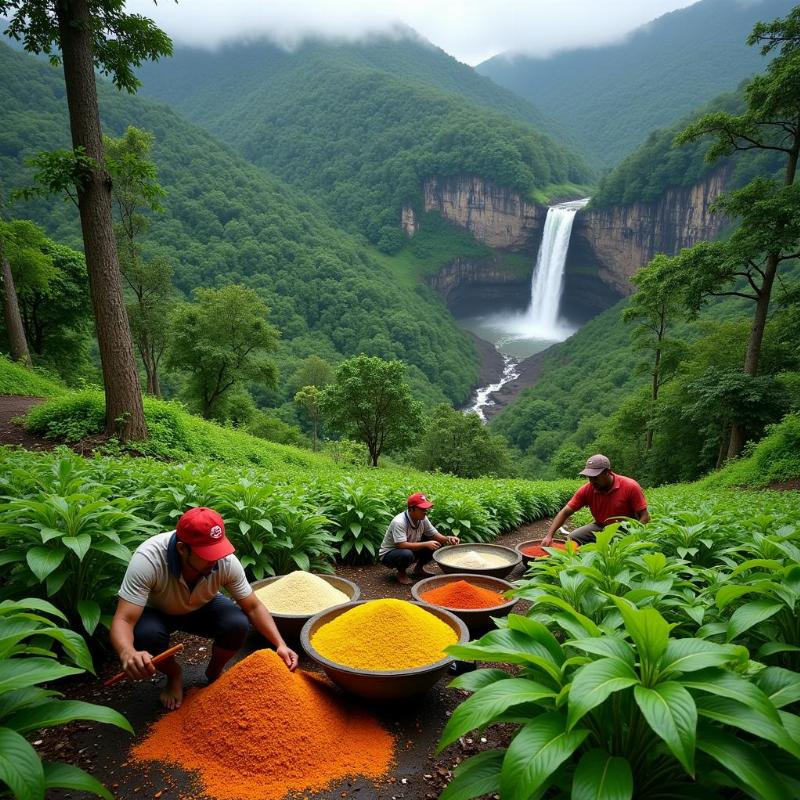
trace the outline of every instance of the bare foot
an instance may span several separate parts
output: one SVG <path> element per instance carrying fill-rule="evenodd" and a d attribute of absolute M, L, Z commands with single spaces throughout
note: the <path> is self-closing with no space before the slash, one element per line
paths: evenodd
<path fill-rule="evenodd" d="M 167 676 L 166 685 L 159 698 L 162 705 L 168 710 L 176 710 L 181 706 L 183 695 L 183 678 L 182 671 L 179 669 L 175 674 Z"/>
<path fill-rule="evenodd" d="M 413 583 L 413 580 L 405 573 L 400 574 L 400 572 L 397 576 L 397 580 L 399 584 L 405 585 L 409 585 Z"/>

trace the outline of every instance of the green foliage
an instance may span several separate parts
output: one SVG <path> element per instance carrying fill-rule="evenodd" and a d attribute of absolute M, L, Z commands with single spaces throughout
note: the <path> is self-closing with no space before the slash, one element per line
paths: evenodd
<path fill-rule="evenodd" d="M 0 394 L 42 397 L 50 397 L 62 394 L 65 390 L 64 386 L 45 373 L 38 370 L 34 370 L 12 362 L 6 355 L 0 353 Z"/>
<path fill-rule="evenodd" d="M 701 487 L 683 487 L 654 495 L 655 521 L 621 535 L 617 525 L 606 529 L 594 544 L 551 554 L 549 559 L 534 562 L 517 595 L 533 603 L 528 617 L 513 615 L 478 641 L 448 649 L 457 658 L 519 665 L 514 675 L 498 669 L 481 669 L 458 678 L 452 685 L 474 692 L 452 715 L 442 735 L 440 749 L 474 729 L 503 721 L 518 728 L 508 748 L 481 754 L 463 763 L 443 796 L 466 799 L 497 789 L 506 797 L 530 797 L 549 789 L 553 796 L 631 797 L 694 796 L 696 789 L 708 796 L 726 796 L 728 786 L 747 797 L 784 797 L 794 793 L 800 752 L 797 716 L 788 710 L 800 694 L 795 642 L 800 583 L 796 564 L 800 539 L 796 497 L 748 495 L 749 507 L 735 493 L 704 507 Z"/>
<path fill-rule="evenodd" d="M 207 419 L 218 415 L 221 402 L 230 391 L 248 381 L 272 384 L 276 381 L 275 366 L 265 356 L 276 348 L 277 332 L 267 321 L 268 309 L 255 291 L 239 285 L 232 285 L 219 289 L 196 289 L 194 303 L 181 305 L 176 309 L 172 322 L 172 336 L 168 360 L 171 366 L 188 374 L 187 394 L 190 400 L 199 406 L 203 417 Z"/>
<path fill-rule="evenodd" d="M 16 800 L 42 800 L 48 790 L 71 789 L 112 800 L 112 794 L 94 778 L 79 768 L 61 762 L 45 763 L 25 737 L 42 728 L 49 728 L 80 720 L 114 725 L 133 734 L 133 730 L 124 716 L 109 708 L 80 701 L 62 700 L 60 692 L 40 686 L 87 671 L 94 672 L 91 657 L 83 638 L 68 628 L 59 627 L 59 623 L 66 620 L 56 607 L 40 599 L 22 595 L 20 599 L 0 601 L 0 629 L 3 633 L 0 654 L 0 781 Z M 62 655 L 59 661 L 52 646 L 58 647 Z"/>
<path fill-rule="evenodd" d="M 373 467 L 377 466 L 379 457 L 383 451 L 403 447 L 412 441 L 420 426 L 420 404 L 413 398 L 405 381 L 405 368 L 401 361 L 385 361 L 376 357 L 358 355 L 337 366 L 335 382 L 327 386 L 320 396 L 320 403 L 323 416 L 332 429 L 362 441 L 368 449 Z"/>
<path fill-rule="evenodd" d="M 415 463 L 420 469 L 428 471 L 438 470 L 462 477 L 478 477 L 482 475 L 508 475 L 511 470 L 510 458 L 502 437 L 491 433 L 483 424 L 477 414 L 464 414 L 444 404 L 437 407 L 427 421 L 424 433 L 415 450 Z"/>

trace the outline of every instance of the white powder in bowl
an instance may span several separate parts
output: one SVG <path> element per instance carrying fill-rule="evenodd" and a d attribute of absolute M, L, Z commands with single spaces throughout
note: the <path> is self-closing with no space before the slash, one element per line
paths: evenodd
<path fill-rule="evenodd" d="M 312 615 L 328 608 L 348 602 L 350 597 L 320 577 L 304 571 L 295 571 L 256 590 L 255 593 L 271 613 L 297 615 Z"/>
<path fill-rule="evenodd" d="M 473 550 L 465 550 L 465 551 L 449 554 L 444 554 L 440 560 L 450 566 L 473 569 L 489 569 L 507 566 L 510 564 L 510 559 L 497 554 L 477 551 Z"/>

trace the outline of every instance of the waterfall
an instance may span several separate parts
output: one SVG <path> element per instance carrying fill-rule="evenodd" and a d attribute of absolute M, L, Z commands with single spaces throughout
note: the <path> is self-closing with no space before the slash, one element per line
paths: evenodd
<path fill-rule="evenodd" d="M 574 218 L 577 211 L 585 206 L 589 198 L 551 206 L 548 210 L 541 244 L 532 277 L 530 305 L 525 315 L 530 335 L 558 341 L 563 338 L 558 321 L 560 303 L 563 287 L 563 276 Z"/>

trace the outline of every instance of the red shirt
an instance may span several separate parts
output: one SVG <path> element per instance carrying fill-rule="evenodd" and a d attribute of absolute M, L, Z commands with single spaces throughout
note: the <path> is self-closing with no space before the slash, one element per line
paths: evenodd
<path fill-rule="evenodd" d="M 608 491 L 604 492 L 594 489 L 591 483 L 587 483 L 578 489 L 567 505 L 574 511 L 588 506 L 595 521 L 600 525 L 606 525 L 608 521 L 615 521 L 622 517 L 637 518 L 637 514 L 647 508 L 647 503 L 640 485 L 633 479 L 612 473 L 614 481 L 612 486 Z"/>

